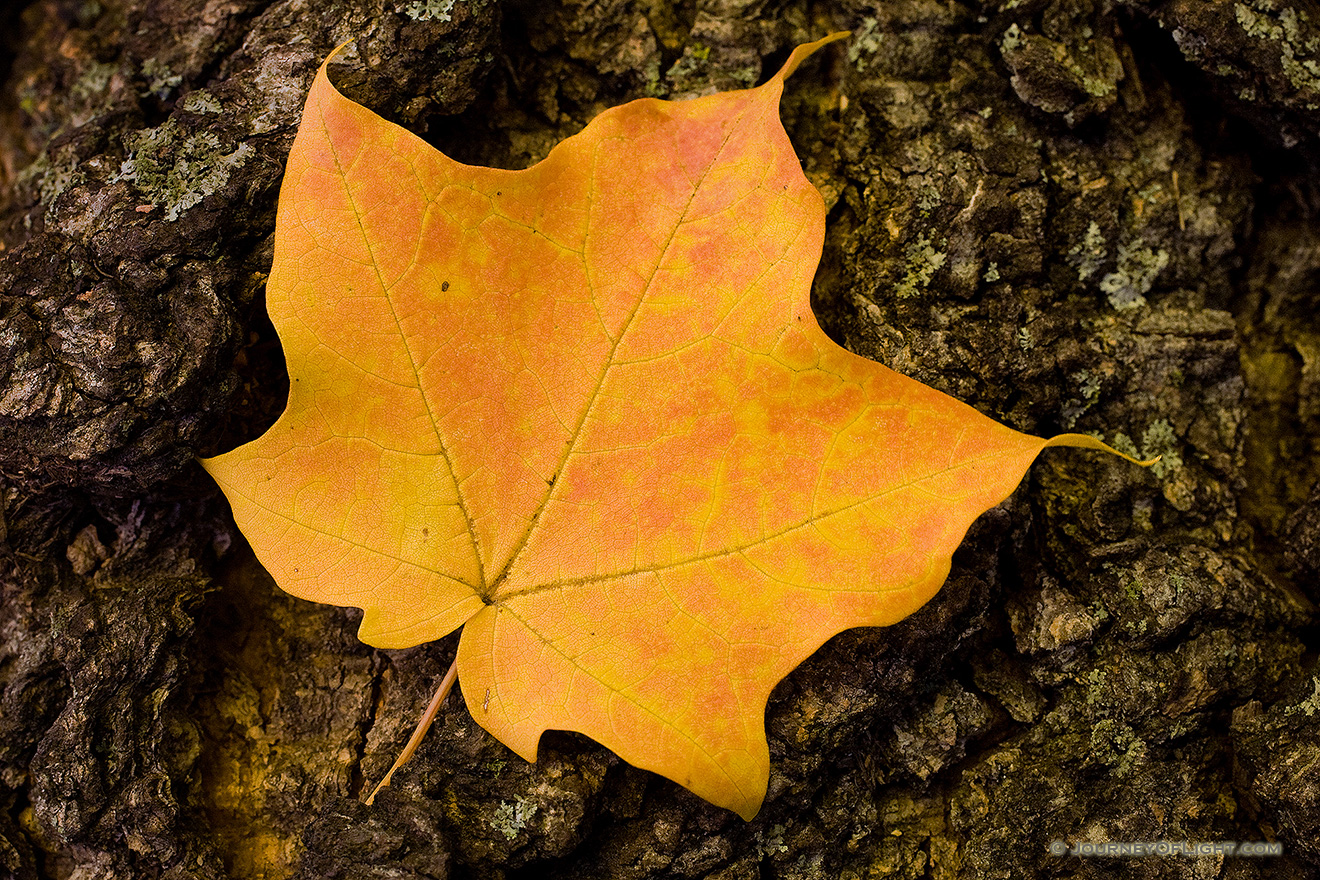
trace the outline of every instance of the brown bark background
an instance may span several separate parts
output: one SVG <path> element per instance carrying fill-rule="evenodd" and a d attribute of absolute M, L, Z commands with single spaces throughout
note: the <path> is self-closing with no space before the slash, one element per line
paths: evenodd
<path fill-rule="evenodd" d="M 608 0 L 142 0 L 34 0 L 0 12 L 0 875 L 18 878 L 462 878 L 1295 877 L 1320 875 L 1320 704 L 1315 607 L 1320 560 L 1320 324 L 1320 6 L 1311 0 Z M 262 303 L 280 176 L 313 71 L 338 42 L 353 44 L 331 75 L 350 95 L 464 161 L 523 168 L 605 108 L 639 96 L 681 97 L 758 83 L 799 43 L 845 27 L 855 33 L 794 75 L 782 111 L 805 168 L 830 206 L 827 241 L 813 296 L 823 325 L 841 342 L 1030 433 L 1084 430 L 1161 464 L 1149 470 L 1088 453 L 1048 452 L 1012 499 L 975 525 L 939 598 L 899 626 L 841 634 L 778 686 L 766 712 L 774 768 L 766 808 L 749 824 L 571 734 L 548 735 L 536 766 L 514 757 L 452 701 L 415 760 L 370 809 L 359 798 L 386 769 L 453 654 L 453 639 L 404 651 L 371 651 L 354 638 L 356 611 L 309 604 L 279 593 L 247 548 L 217 490 L 192 460 L 257 436 L 280 412 L 288 379 Z M 1279 841 L 1281 857 L 1090 859 L 1050 855 L 1050 842 Z"/>

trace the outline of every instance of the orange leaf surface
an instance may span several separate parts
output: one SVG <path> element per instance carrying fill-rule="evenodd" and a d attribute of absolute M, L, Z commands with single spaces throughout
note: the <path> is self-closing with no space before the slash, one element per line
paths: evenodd
<path fill-rule="evenodd" d="M 322 67 L 311 90 L 283 183 L 267 300 L 292 376 L 287 410 L 264 437 L 203 463 L 229 497 L 236 521 L 277 583 L 295 596 L 365 609 L 359 637 L 377 647 L 405 647 L 463 630 L 457 656 L 459 680 L 473 718 L 521 756 L 533 761 L 545 729 L 579 730 L 621 755 L 749 818 L 759 810 L 769 778 L 764 706 L 774 685 L 829 638 L 847 627 L 892 625 L 930 600 L 947 576 L 951 555 L 975 517 L 1008 496 L 1044 445 L 1101 445 L 1074 434 L 1046 441 L 1003 427 L 961 403 L 837 346 L 816 324 L 808 298 L 825 231 L 823 199 L 807 181 L 777 115 L 784 80 L 804 57 L 837 35 L 797 48 L 782 71 L 760 87 L 680 102 L 641 100 L 606 111 L 530 169 L 513 171 L 464 166 L 336 92 Z"/>

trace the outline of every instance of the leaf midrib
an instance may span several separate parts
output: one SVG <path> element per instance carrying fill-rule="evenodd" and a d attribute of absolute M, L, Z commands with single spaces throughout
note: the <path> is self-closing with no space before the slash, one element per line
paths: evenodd
<path fill-rule="evenodd" d="M 482 600 L 490 604 L 501 604 L 507 597 L 497 596 L 500 584 L 504 582 L 528 544 L 550 502 L 563 484 L 559 478 L 568 462 L 573 456 L 583 435 L 583 429 L 595 408 L 610 372 L 615 365 L 615 354 L 633 326 L 636 317 L 645 302 L 673 244 L 678 231 L 687 221 L 688 212 L 710 173 L 722 157 L 738 121 L 745 115 L 746 110 L 731 119 L 719 147 L 695 183 L 684 207 L 675 220 L 659 256 L 650 271 L 634 305 L 604 359 L 604 367 L 592 390 L 588 401 L 553 472 L 553 480 L 505 564 L 494 579 L 487 584 Z M 587 227 L 584 238 L 583 259 L 586 267 L 586 244 L 591 234 L 591 210 L 594 206 L 594 198 L 589 208 Z M 593 155 L 593 171 L 597 161 Z M 599 149 L 600 141 L 594 146 Z"/>
<path fill-rule="evenodd" d="M 382 276 L 380 264 L 363 221 L 363 216 L 348 180 L 348 175 L 333 137 L 329 135 L 331 129 L 322 106 L 321 121 L 338 176 L 341 180 L 365 247 L 370 257 L 372 269 L 391 314 L 414 376 L 415 386 L 421 396 L 441 457 L 445 460 L 447 472 L 470 536 L 476 567 L 478 582 L 484 586 L 486 582 L 484 567 L 476 538 L 475 524 L 455 471 L 454 461 L 448 450 L 427 391 L 423 385 L 417 361 L 390 294 L 390 287 Z M 485 600 L 482 589 L 475 592 Z M 458 582 L 465 583 L 461 578 L 454 578 Z"/>
<path fill-rule="evenodd" d="M 548 591 L 638 575 L 672 570 L 736 554 L 741 554 L 760 545 L 812 526 L 822 521 L 902 490 L 917 487 L 920 483 L 936 479 L 960 469 L 1012 454 L 1012 450 L 1000 450 L 960 461 L 956 464 L 924 474 L 919 477 L 888 487 L 881 491 L 825 512 L 814 513 L 804 520 L 742 544 L 720 548 L 679 560 L 632 570 L 613 572 L 532 585 L 497 597 L 490 603 L 503 608 L 514 599 Z M 820 588 L 831 591 L 835 588 Z"/>

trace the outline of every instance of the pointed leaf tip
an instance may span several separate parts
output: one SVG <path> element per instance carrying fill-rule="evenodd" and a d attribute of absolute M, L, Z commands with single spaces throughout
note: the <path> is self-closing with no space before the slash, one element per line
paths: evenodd
<path fill-rule="evenodd" d="M 1151 467 L 1159 461 L 1162 456 L 1157 456 L 1151 459 L 1143 461 L 1126 454 L 1096 438 L 1089 435 L 1077 433 L 1065 433 L 1053 437 L 1047 440 L 1042 448 L 1049 447 L 1060 447 L 1087 448 L 1109 453 L 1132 463 L 1145 467 Z"/>
<path fill-rule="evenodd" d="M 851 36 L 851 30 L 835 32 L 815 41 L 801 45 L 795 48 L 774 79 L 785 80 L 795 72 L 802 62 L 824 46 Z"/>

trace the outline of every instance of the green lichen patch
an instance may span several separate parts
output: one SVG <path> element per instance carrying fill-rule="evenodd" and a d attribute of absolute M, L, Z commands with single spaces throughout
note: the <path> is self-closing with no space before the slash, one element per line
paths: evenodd
<path fill-rule="evenodd" d="M 917 295 L 928 287 L 934 275 L 947 261 L 947 253 L 936 249 L 929 237 L 922 235 L 905 249 L 904 276 L 895 289 L 895 294 L 901 298 L 909 298 Z"/>
<path fill-rule="evenodd" d="M 869 64 L 868 57 L 874 55 L 880 51 L 883 44 L 884 36 L 875 17 L 865 17 L 848 42 L 847 55 L 849 61 L 858 72 L 865 72 Z"/>
<path fill-rule="evenodd" d="M 145 89 L 140 93 L 144 96 L 152 95 L 162 100 L 167 99 L 170 93 L 181 84 L 182 78 L 179 74 L 172 72 L 166 64 L 155 58 L 149 58 L 142 64 L 141 71 L 142 76 L 145 81 Z"/>
<path fill-rule="evenodd" d="M 1097 272 L 1103 265 L 1108 256 L 1107 245 L 1104 234 L 1097 222 L 1091 221 L 1083 238 L 1068 251 L 1068 256 L 1076 265 L 1079 281 L 1085 281 Z"/>
<path fill-rule="evenodd" d="M 227 151 L 214 133 L 205 131 L 184 136 L 174 119 L 157 128 L 137 131 L 124 136 L 128 155 L 113 181 L 132 181 L 151 203 L 164 206 L 166 221 L 175 222 L 181 214 L 224 186 L 233 171 L 241 167 L 253 154 L 253 148 L 245 143 Z"/>
<path fill-rule="evenodd" d="M 518 798 L 514 801 L 501 801 L 490 821 L 491 828 L 501 834 L 508 840 L 513 840 L 528 824 L 540 809 L 535 801 L 522 798 Z"/>
<path fill-rule="evenodd" d="M 671 80 L 680 81 L 699 76 L 708 63 L 710 54 L 710 47 L 699 43 L 694 43 L 686 46 L 682 56 L 671 66 L 665 75 Z"/>
<path fill-rule="evenodd" d="M 759 828 L 755 831 L 753 838 L 758 855 L 771 858 L 789 851 L 789 847 L 785 845 L 783 838 L 787 828 L 782 824 L 775 824 L 767 830 Z"/>
<path fill-rule="evenodd" d="M 1110 445 L 1126 455 L 1143 460 L 1160 458 L 1151 468 L 1151 472 L 1158 478 L 1169 476 L 1182 468 L 1184 463 L 1179 452 L 1178 439 L 1171 424 L 1167 419 L 1159 418 L 1152 422 L 1142 435 L 1140 446 L 1124 433 L 1117 433 Z"/>
<path fill-rule="evenodd" d="M 1178 451 L 1177 438 L 1169 421 L 1162 418 L 1154 421 L 1142 435 L 1142 451 L 1144 456 L 1148 458 L 1159 456 L 1159 461 L 1151 468 L 1156 477 L 1163 477 L 1181 468 L 1183 463 Z"/>
<path fill-rule="evenodd" d="M 1284 710 L 1284 716 L 1302 714 L 1309 718 L 1313 718 L 1320 710 L 1320 676 L 1312 676 L 1313 692 L 1305 699 L 1297 704 L 1288 706 Z"/>
<path fill-rule="evenodd" d="M 1278 11 L 1276 4 L 1257 1 L 1250 4 L 1238 2 L 1234 7 L 1236 22 L 1250 38 L 1275 42 L 1279 53 L 1278 60 L 1287 79 L 1297 90 L 1320 91 L 1320 39 L 1308 32 L 1309 15 L 1288 6 Z"/>
<path fill-rule="evenodd" d="M 17 183 L 19 187 L 35 186 L 41 204 L 48 208 L 67 190 L 86 181 L 86 175 L 78 169 L 76 157 L 69 150 L 58 150 L 51 154 L 44 154 L 31 163 L 17 175 Z"/>
<path fill-rule="evenodd" d="M 72 87 L 70 94 L 75 103 L 84 106 L 89 106 L 104 96 L 108 88 L 112 76 L 117 69 L 116 65 L 108 63 L 90 62 Z"/>
<path fill-rule="evenodd" d="M 1156 250 L 1141 242 L 1128 241 L 1119 245 L 1116 270 L 1104 276 L 1100 282 L 1100 290 L 1105 293 L 1109 302 L 1117 310 L 1129 310 L 1146 304 L 1145 294 L 1151 289 L 1160 272 L 1166 268 L 1170 259 L 1169 253 L 1163 248 Z"/>
<path fill-rule="evenodd" d="M 452 13 L 457 0 L 414 0 L 405 6 L 403 10 L 404 14 L 415 21 L 433 21 L 448 22 L 452 21 Z"/>
<path fill-rule="evenodd" d="M 1088 370 L 1084 369 L 1075 373 L 1070 377 L 1077 387 L 1077 394 L 1068 401 L 1063 407 L 1062 420 L 1063 425 L 1070 430 L 1075 427 L 1079 417 L 1092 407 L 1099 401 L 1101 385 L 1100 378 Z"/>
<path fill-rule="evenodd" d="M 1000 42 L 1001 51 L 1007 53 L 1019 48 L 1022 44 L 1022 31 L 1016 23 L 1012 23 L 1005 29 Z"/>
<path fill-rule="evenodd" d="M 179 108 L 185 111 L 202 115 L 220 115 L 223 111 L 223 107 L 218 99 L 208 91 L 194 91 L 183 97 L 179 103 Z"/>

